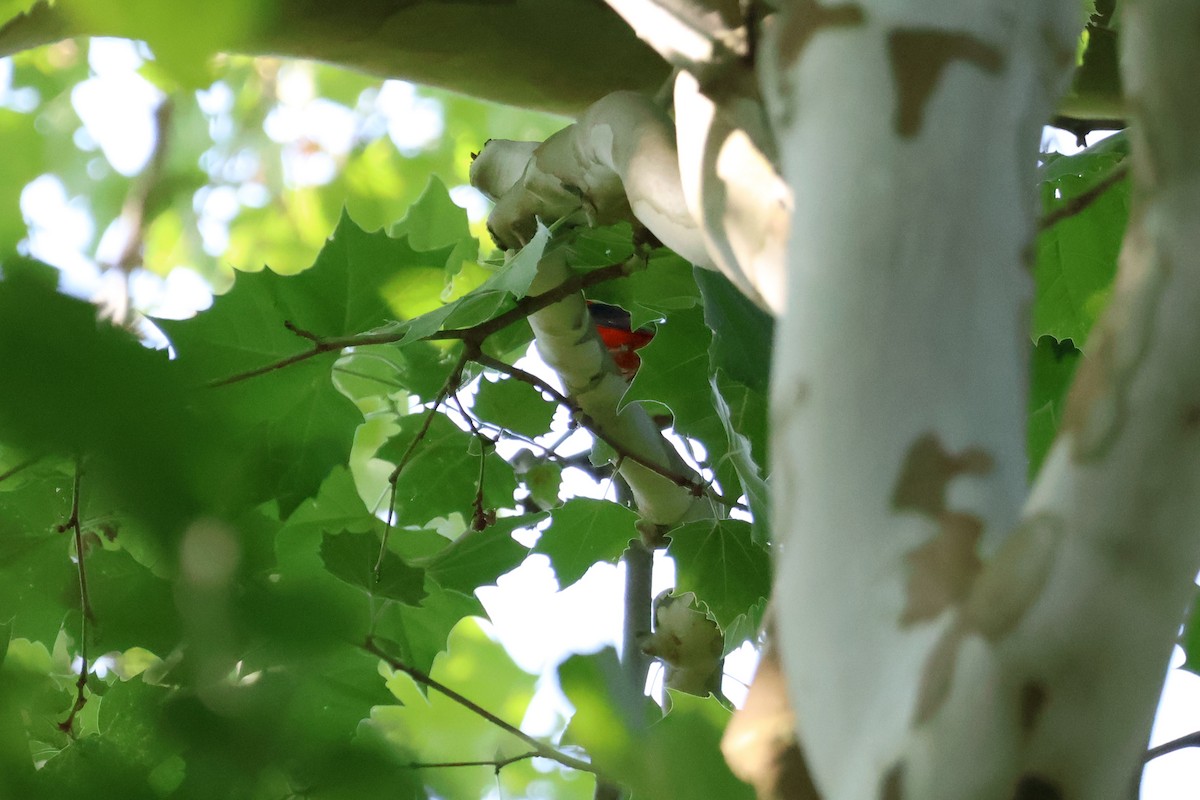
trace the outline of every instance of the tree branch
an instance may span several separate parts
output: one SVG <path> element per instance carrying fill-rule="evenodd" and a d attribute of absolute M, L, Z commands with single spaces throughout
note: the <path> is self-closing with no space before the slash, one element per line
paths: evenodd
<path fill-rule="evenodd" d="M 57 530 L 61 533 L 70 530 L 73 534 L 75 547 L 81 610 L 80 649 L 81 665 L 76 682 L 76 698 L 66 719 L 56 725 L 59 729 L 70 736 L 76 716 L 85 706 L 87 702 L 85 691 L 89 669 L 88 650 L 88 622 L 94 617 L 89 597 L 85 565 L 85 553 L 80 516 L 80 488 L 82 469 L 77 459 L 74 472 L 71 510 L 68 519 L 58 526 Z"/>
<path fill-rule="evenodd" d="M 1110 171 L 1107 176 L 1083 193 L 1073 198 L 1062 206 L 1045 215 L 1039 220 L 1038 227 L 1039 232 L 1047 230 L 1063 220 L 1080 213 L 1101 197 L 1107 190 L 1127 177 L 1129 173 L 1127 164 L 1123 163 Z"/>
<path fill-rule="evenodd" d="M 534 750 L 504 759 L 474 761 L 424 762 L 416 762 L 404 765 L 409 768 L 416 769 L 457 768 L 461 767 L 492 766 L 497 774 L 505 767 L 514 763 L 534 758 L 545 757 L 540 753 Z"/>
<path fill-rule="evenodd" d="M 388 481 L 390 487 L 388 512 L 382 537 L 377 561 L 373 569 L 376 580 L 380 579 L 382 566 L 387 549 L 388 541 L 395 513 L 398 479 L 415 452 L 418 445 L 425 437 L 440 406 L 457 387 L 472 348 L 466 348 L 454 368 L 448 376 L 426 415 L 421 427 L 408 446 L 394 469 L 389 476 Z"/>
<path fill-rule="evenodd" d="M 568 768 L 597 775 L 602 775 L 595 766 L 590 763 L 566 754 L 551 746 L 538 740 L 475 703 L 456 691 L 438 681 L 422 671 L 406 664 L 393 657 L 378 647 L 373 638 L 368 637 L 362 646 L 365 651 L 380 658 L 393 669 L 403 673 L 419 683 L 440 693 L 444 696 L 501 729 L 521 740 L 533 748 L 534 754 L 525 757 L 542 757 L 550 759 Z M 457 766 L 469 764 L 453 763 L 446 766 Z M 482 762 L 487 765 L 496 762 Z"/>
<path fill-rule="evenodd" d="M 426 341 L 457 340 L 478 345 L 493 334 L 521 320 L 534 313 L 582 290 L 627 275 L 631 269 L 628 261 L 602 267 L 582 275 L 576 274 L 556 287 L 538 295 L 530 295 L 519 299 L 513 309 L 469 328 L 436 331 L 422 339 Z M 249 370 L 212 381 L 207 384 L 211 388 L 226 386 L 266 374 L 326 353 L 350 348 L 397 343 L 406 337 L 408 329 L 323 339 L 305 331 L 301 331 L 290 323 L 285 323 L 289 330 L 313 343 L 311 349 Z"/>
<path fill-rule="evenodd" d="M 695 497 L 706 495 L 725 506 L 745 510 L 749 509 L 737 500 L 715 490 L 712 486 L 671 470 L 630 450 L 617 440 L 609 436 L 570 398 L 537 376 L 485 354 L 480 353 L 471 360 L 485 367 L 526 383 L 549 395 L 558 403 L 570 411 L 575 421 L 616 452 L 620 460 L 626 460 L 639 465 L 672 482 L 679 487 L 688 489 Z"/>

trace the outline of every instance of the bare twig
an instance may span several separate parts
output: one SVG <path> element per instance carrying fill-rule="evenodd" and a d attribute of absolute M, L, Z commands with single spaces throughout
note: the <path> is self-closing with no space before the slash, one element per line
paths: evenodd
<path fill-rule="evenodd" d="M 478 346 L 489 336 L 525 318 L 529 315 L 586 288 L 621 277 L 630 270 L 627 261 L 597 269 L 582 275 L 576 275 L 545 293 L 526 296 L 517 301 L 513 309 L 469 328 L 436 331 L 423 339 L 427 340 L 458 340 Z M 391 344 L 401 341 L 409 334 L 406 328 L 398 331 L 374 333 L 324 339 L 306 332 L 304 337 L 313 343 L 310 349 L 261 366 L 209 382 L 208 386 L 213 388 L 225 386 L 251 379 L 307 360 L 326 353 L 340 351 L 346 348 Z"/>
<path fill-rule="evenodd" d="M 627 460 L 651 471 L 680 487 L 688 489 L 695 496 L 707 495 L 724 506 L 748 511 L 747 507 L 736 500 L 713 489 L 711 485 L 673 471 L 628 449 L 618 441 L 608 435 L 570 398 L 536 375 L 479 352 L 472 360 L 485 367 L 526 383 L 547 394 L 558 403 L 568 409 L 576 421 L 603 442 L 613 448 L 620 460 Z"/>
<path fill-rule="evenodd" d="M 403 663 L 380 649 L 372 638 L 368 638 L 363 645 L 363 650 L 380 658 L 392 668 L 405 674 L 419 683 L 440 693 L 444 696 L 501 729 L 516 737 L 530 746 L 536 756 L 550 759 L 569 768 L 594 774 L 601 775 L 595 766 L 590 763 L 566 754 L 551 746 L 538 740 L 511 724 L 498 717 L 449 687 L 441 683 L 422 671 Z"/>
<path fill-rule="evenodd" d="M 384 527 L 378 558 L 373 570 L 376 580 L 380 579 L 382 566 L 387 550 L 389 537 L 395 513 L 398 481 L 401 474 L 412 458 L 417 447 L 427 434 L 434 418 L 443 402 L 457 387 L 472 349 L 467 346 L 446 380 L 426 415 L 421 427 L 409 444 L 395 468 L 389 476 L 388 481 L 390 487 L 388 512 Z"/>
<path fill-rule="evenodd" d="M 1080 213 L 1097 200 L 1110 188 L 1125 178 L 1129 172 L 1127 164 L 1123 163 L 1110 171 L 1108 175 L 1083 193 L 1073 198 L 1060 207 L 1042 217 L 1038 225 L 1039 232 L 1047 230 L 1063 220 Z"/>
<path fill-rule="evenodd" d="M 531 751 L 507 758 L 492 760 L 470 761 L 426 762 L 416 762 L 405 765 L 407 768 L 418 769 L 455 768 L 464 767 L 487 766 L 493 767 L 497 775 L 505 767 L 514 763 L 534 758 L 545 757 L 537 751 Z"/>
<path fill-rule="evenodd" d="M 72 531 L 74 537 L 82 619 L 80 634 L 80 651 L 81 665 L 76 683 L 76 698 L 66 719 L 56 725 L 64 733 L 71 734 L 74 722 L 79 712 L 85 707 L 87 700 L 85 694 L 89 669 L 88 650 L 88 624 L 94 617 L 89 597 L 85 565 L 85 553 L 80 515 L 80 489 L 82 469 L 77 459 L 74 472 L 71 510 L 68 519 L 58 526 L 58 532 Z"/>
<path fill-rule="evenodd" d="M 1185 748 L 1200 746 L 1200 731 L 1196 731 L 1185 735 L 1173 740 L 1148 749 L 1143 756 L 1143 762 L 1147 762 L 1159 757 Z"/>
<path fill-rule="evenodd" d="M 0 474 L 0 483 L 16 475 L 37 463 L 40 459 L 36 456 L 28 459 L 14 466 Z"/>
<path fill-rule="evenodd" d="M 483 433 L 472 416 L 467 412 L 456 392 L 451 394 L 450 398 L 469 427 L 472 434 L 480 446 L 480 453 L 476 492 L 473 501 L 472 530 L 481 531 L 487 528 L 495 520 L 495 512 L 490 513 L 485 508 L 484 485 L 487 454 L 495 445 L 495 441 Z"/>

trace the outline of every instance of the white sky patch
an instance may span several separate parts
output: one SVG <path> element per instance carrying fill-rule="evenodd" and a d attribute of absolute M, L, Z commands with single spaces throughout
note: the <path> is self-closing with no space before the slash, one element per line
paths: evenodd
<path fill-rule="evenodd" d="M 432 99 L 420 97 L 414 85 L 405 81 L 391 80 L 384 82 L 375 99 L 375 106 L 388 120 L 388 135 L 401 153 L 406 156 L 414 156 L 442 135 L 444 128 L 444 116 L 441 104 Z"/>
<path fill-rule="evenodd" d="M 135 175 L 143 169 L 153 146 L 155 135 L 154 110 L 164 97 L 163 93 L 143 78 L 135 71 L 142 61 L 134 44 L 122 40 L 98 39 L 93 41 L 89 53 L 89 63 L 96 75 L 77 84 L 71 91 L 72 103 L 91 139 L 98 145 L 113 168 L 125 176 Z"/>
<path fill-rule="evenodd" d="M 465 184 L 451 187 L 448 191 L 453 202 L 460 207 L 466 209 L 469 220 L 474 223 L 486 219 L 490 212 L 493 205 L 477 188 Z"/>

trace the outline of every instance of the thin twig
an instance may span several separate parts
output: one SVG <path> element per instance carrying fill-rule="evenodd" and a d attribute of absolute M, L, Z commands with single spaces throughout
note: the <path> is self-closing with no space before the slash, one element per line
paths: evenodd
<path fill-rule="evenodd" d="M 32 466 L 38 462 L 41 458 L 36 456 L 28 459 L 5 471 L 0 474 L 0 483 L 18 474 L 24 470 Z"/>
<path fill-rule="evenodd" d="M 545 757 L 540 753 L 534 750 L 504 759 L 472 761 L 422 762 L 417 762 L 406 764 L 407 769 L 428 769 L 485 766 L 493 767 L 497 774 L 505 767 L 514 763 L 534 758 Z"/>
<path fill-rule="evenodd" d="M 77 459 L 74 473 L 71 510 L 69 518 L 57 527 L 59 532 L 72 531 L 74 539 L 82 616 L 80 635 L 80 648 L 81 666 L 76 683 L 76 698 L 66 719 L 56 726 L 65 733 L 71 734 L 74 722 L 78 714 L 86 705 L 85 691 L 89 669 L 88 650 L 88 622 L 94 618 L 89 597 L 85 565 L 85 553 L 80 515 L 80 488 L 82 469 Z"/>
<path fill-rule="evenodd" d="M 414 680 L 434 690 L 492 724 L 518 738 L 533 748 L 537 756 L 547 758 L 569 768 L 594 774 L 601 775 L 596 767 L 590 763 L 566 754 L 553 747 L 538 740 L 511 724 L 498 717 L 449 687 L 441 683 L 422 671 L 408 665 L 391 656 L 378 647 L 372 638 L 368 638 L 363 645 L 363 650 L 380 658 L 393 669 L 404 673 Z"/>
<path fill-rule="evenodd" d="M 471 528 L 476 531 L 482 531 L 491 525 L 495 518 L 495 512 L 489 514 L 485 507 L 484 487 L 486 460 L 489 450 L 495 446 L 495 441 L 484 434 L 476 423 L 474 418 L 467 412 L 456 391 L 449 397 L 469 427 L 470 431 L 480 446 L 480 456 L 476 492 L 473 501 L 473 510 Z"/>
<path fill-rule="evenodd" d="M 1147 762 L 1159 757 L 1185 748 L 1200 746 L 1200 731 L 1196 731 L 1185 735 L 1173 740 L 1148 749 L 1143 756 L 1143 762 Z"/>
<path fill-rule="evenodd" d="M 377 561 L 372 570 L 376 580 L 380 580 L 382 566 L 387 550 L 389 537 L 395 513 L 398 481 L 401 474 L 412 458 L 418 445 L 425 437 L 441 405 L 458 385 L 472 348 L 465 348 L 456 365 L 449 375 L 427 413 L 420 428 L 408 446 L 388 479 L 390 490 L 389 505 Z"/>
<path fill-rule="evenodd" d="M 1038 225 L 1038 230 L 1043 231 L 1047 230 L 1063 220 L 1080 213 L 1097 200 L 1111 187 L 1125 178 L 1129 174 L 1128 166 L 1123 163 L 1110 171 L 1106 177 L 1081 194 L 1073 198 L 1058 208 L 1042 217 Z"/>
<path fill-rule="evenodd" d="M 603 442 L 613 448 L 620 460 L 627 460 L 645 468 L 682 488 L 686 488 L 695 496 L 706 495 L 725 506 L 748 511 L 746 506 L 712 488 L 710 484 L 700 482 L 661 465 L 630 450 L 618 441 L 608 435 L 571 399 L 537 376 L 480 352 L 471 359 L 480 365 L 526 383 L 544 392 L 561 405 L 568 409 L 576 421 Z"/>
<path fill-rule="evenodd" d="M 428 341 L 458 340 L 470 344 L 480 345 L 485 338 L 534 313 L 586 288 L 624 276 L 629 273 L 628 261 L 597 269 L 582 275 L 574 275 L 565 282 L 542 294 L 526 296 L 517 301 L 513 309 L 469 328 L 437 331 L 423 338 Z M 207 385 L 212 388 L 234 384 L 285 368 L 323 354 L 342 350 L 346 348 L 393 344 L 406 338 L 409 332 L 406 328 L 398 331 L 362 334 L 324 339 L 309 334 L 312 345 L 310 349 L 246 371 L 211 381 Z"/>

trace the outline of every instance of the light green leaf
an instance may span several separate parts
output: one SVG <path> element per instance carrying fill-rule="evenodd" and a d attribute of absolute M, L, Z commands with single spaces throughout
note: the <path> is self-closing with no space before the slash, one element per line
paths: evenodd
<path fill-rule="evenodd" d="M 534 526 L 549 514 L 541 513 L 499 519 L 484 530 L 469 530 L 431 559 L 426 566 L 427 572 L 444 588 L 470 594 L 479 586 L 495 583 L 498 577 L 518 566 L 530 550 L 512 538 L 513 531 Z"/>
<path fill-rule="evenodd" d="M 666 551 L 675 559 L 677 572 L 676 592 L 694 592 L 724 631 L 737 618 L 770 594 L 771 579 L 770 560 L 765 550 L 752 541 L 750 524 L 739 519 L 693 521 L 670 531 L 671 542 Z"/>
<path fill-rule="evenodd" d="M 634 524 L 638 516 L 633 512 L 612 502 L 587 498 L 576 498 L 551 511 L 551 525 L 542 535 L 532 551 L 549 557 L 561 587 L 565 588 L 574 583 L 594 564 L 600 561 L 616 562 L 627 547 L 630 540 L 638 536 Z"/>
<path fill-rule="evenodd" d="M 532 438 L 548 432 L 557 406 L 543 397 L 540 391 L 526 383 L 513 379 L 503 379 L 496 381 L 484 379 L 479 382 L 479 390 L 472 408 L 481 418 L 498 426 Z"/>

